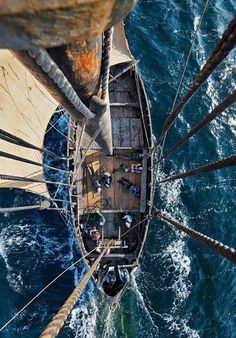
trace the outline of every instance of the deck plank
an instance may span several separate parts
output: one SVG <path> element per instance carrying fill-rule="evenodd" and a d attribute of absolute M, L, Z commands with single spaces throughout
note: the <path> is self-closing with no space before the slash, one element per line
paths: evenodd
<path fill-rule="evenodd" d="M 120 131 L 121 126 L 120 125 L 120 118 L 113 118 L 112 121 L 112 127 L 113 143 L 113 147 L 119 147 L 121 146 Z"/>
<path fill-rule="evenodd" d="M 143 171 L 142 170 L 141 183 L 141 188 L 140 205 L 140 212 L 145 212 L 146 210 L 146 203 L 147 185 L 147 157 L 145 156 L 142 161 Z M 144 154 L 147 155 L 147 151 L 144 151 Z"/>
<path fill-rule="evenodd" d="M 130 125 L 130 119 L 128 118 L 122 118 L 121 121 L 121 127 L 120 131 L 121 135 L 120 137 L 121 141 L 121 147 L 130 147 L 131 145 Z"/>
<path fill-rule="evenodd" d="M 140 119 L 136 118 L 132 118 L 130 119 L 131 133 L 131 145 L 133 148 L 137 148 L 142 147 L 143 144 L 141 142 L 140 134 L 142 134 L 142 131 Z"/>
<path fill-rule="evenodd" d="M 139 108 L 129 107 L 123 108 L 125 107 L 110 107 L 111 113 L 112 118 L 121 118 L 125 117 L 130 118 L 138 118 L 140 116 L 140 112 Z"/>

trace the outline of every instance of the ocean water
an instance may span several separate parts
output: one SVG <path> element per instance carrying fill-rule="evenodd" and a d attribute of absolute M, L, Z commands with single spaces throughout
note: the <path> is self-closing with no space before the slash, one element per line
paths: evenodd
<path fill-rule="evenodd" d="M 182 337 L 221 338 L 236 337 L 236 269 L 234 264 L 219 256 L 201 244 L 176 230 L 170 225 L 153 219 L 138 270 L 122 299 L 115 313 L 111 314 L 105 300 L 91 281 L 74 309 L 59 336 L 63 338 L 80 337 L 132 338 L 147 337 L 175 338 Z M 59 273 L 81 256 L 72 228 L 69 212 L 62 216 L 55 211 L 40 212 L 33 211 L 0 215 L 0 325 L 2 325 Z M 205 1 L 179 0 L 139 0 L 138 4 L 126 20 L 126 30 L 133 55 L 140 60 L 139 69 L 143 78 L 151 106 L 154 136 L 158 136 L 164 121 L 171 107 L 191 41 Z M 155 186 L 155 205 L 184 223 L 205 234 L 236 248 L 235 169 L 229 168 L 173 182 Z M 236 115 L 234 106 L 226 111 L 207 127 L 166 159 L 156 171 L 156 177 L 160 178 L 229 156 L 235 151 Z M 183 135 L 230 92 L 236 87 L 236 53 L 232 52 L 196 94 L 183 111 L 167 135 L 166 145 L 167 149 Z M 34 338 L 38 336 L 49 320 L 70 293 L 86 269 L 82 262 L 64 275 L 32 304 L 0 334 L 3 338 Z M 235 15 L 236 3 L 232 0 L 210 0 L 194 46 L 180 95 L 184 93 L 211 52 L 230 20 Z M 18 205 L 34 202 L 38 197 L 16 190 L 0 192 L 0 206 Z M 59 154 L 65 154 L 66 142 L 56 131 L 51 130 L 46 137 L 45 146 Z M 67 190 L 60 186 L 51 188 L 51 192 L 64 201 L 57 203 L 66 207 Z M 68 117 L 65 113 L 56 126 L 66 135 Z M 47 178 L 65 182 L 66 176 L 47 172 Z M 47 157 L 45 162 L 63 167 L 63 163 L 54 163 Z M 62 115 L 53 116 L 52 124 Z"/>

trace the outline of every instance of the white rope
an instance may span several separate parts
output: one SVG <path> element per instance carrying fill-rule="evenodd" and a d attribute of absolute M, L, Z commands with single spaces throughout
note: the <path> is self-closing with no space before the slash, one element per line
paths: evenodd
<path fill-rule="evenodd" d="M 78 165 L 77 169 L 78 171 L 81 167 L 87 155 L 87 154 L 91 148 L 93 143 L 94 142 L 101 131 L 102 127 L 101 128 L 101 123 L 100 123 L 93 136 L 88 147 L 85 152 L 79 164 Z M 77 181 L 78 180 L 75 180 L 75 184 Z"/>
<path fill-rule="evenodd" d="M 65 112 L 57 119 L 57 120 L 54 124 L 50 123 L 50 126 L 47 130 L 45 134 L 46 135 L 59 121 L 65 116 L 69 117 L 68 116 L 67 113 L 63 110 L 61 110 Z M 54 113 L 59 113 L 57 111 Z M 67 123 L 69 122 L 67 121 L 66 121 Z"/>
<path fill-rule="evenodd" d="M 71 186 L 73 187 L 74 182 L 76 178 L 79 165 L 78 165 L 80 150 L 81 147 L 84 134 L 87 122 L 87 120 L 88 119 L 84 118 L 82 125 L 81 131 L 79 136 L 79 130 L 77 126 L 77 138 L 76 149 L 76 153 L 74 159 L 74 168 L 72 180 Z"/>
<path fill-rule="evenodd" d="M 148 216 L 146 217 L 141 221 L 137 223 L 126 231 L 124 234 L 122 234 L 120 238 L 124 237 L 127 233 L 133 230 L 133 229 L 147 220 L 148 220 L 149 217 Z"/>

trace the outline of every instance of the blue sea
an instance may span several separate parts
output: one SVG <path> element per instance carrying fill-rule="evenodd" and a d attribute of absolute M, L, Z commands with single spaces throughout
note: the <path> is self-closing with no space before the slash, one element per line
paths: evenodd
<path fill-rule="evenodd" d="M 138 271 L 125 293 L 115 313 L 111 313 L 103 297 L 91 280 L 58 337 L 65 338 L 80 337 L 133 338 L 180 338 L 236 338 L 236 268 L 233 263 L 217 255 L 210 249 L 176 230 L 170 225 L 158 220 L 152 220 Z M 37 293 L 58 274 L 80 257 L 80 251 L 73 231 L 69 210 L 64 216 L 55 211 L 36 211 L 1 214 L 0 237 L 0 327 L 7 321 Z M 205 2 L 198 0 L 140 0 L 126 20 L 126 31 L 132 53 L 139 62 L 138 66 L 148 94 L 152 115 L 153 133 L 157 137 L 171 107 L 192 39 Z M 236 215 L 235 172 L 234 167 L 155 186 L 155 205 L 185 224 L 236 249 Z M 161 163 L 158 169 L 155 164 L 155 176 L 157 180 L 231 155 L 235 151 L 236 115 L 234 105 Z M 179 116 L 169 132 L 166 141 L 166 149 L 172 145 L 236 87 L 236 54 L 233 50 L 191 100 Z M 4 330 L 0 334 L 4 338 L 36 338 L 76 285 L 86 269 L 81 262 L 59 279 Z M 208 57 L 236 11 L 235 0 L 210 0 L 194 46 L 179 97 L 183 95 Z M 8 190 L 0 192 L 0 207 L 23 205 L 37 201 L 37 197 L 18 190 Z M 51 129 L 45 140 L 45 146 L 61 155 L 66 153 L 66 140 L 55 130 Z M 60 113 L 53 117 L 51 123 L 55 123 L 60 118 L 56 126 L 62 133 L 67 134 L 68 116 Z M 51 193 L 64 200 L 59 206 L 67 207 L 68 194 L 64 186 L 51 187 Z M 47 177 L 57 181 L 66 181 L 66 175 L 46 172 Z M 66 164 L 53 162 L 48 156 L 44 162 L 64 168 Z"/>

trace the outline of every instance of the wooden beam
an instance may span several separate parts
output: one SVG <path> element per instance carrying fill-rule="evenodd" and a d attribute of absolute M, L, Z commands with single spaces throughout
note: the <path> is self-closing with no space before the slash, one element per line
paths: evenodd
<path fill-rule="evenodd" d="M 131 107 L 138 108 L 141 106 L 137 103 L 133 103 L 131 102 L 123 103 L 114 102 L 109 104 L 111 105 L 109 106 L 114 107 L 125 107 L 123 108 L 127 107 Z"/>
<path fill-rule="evenodd" d="M 102 33 L 97 35 L 86 39 L 81 39 L 77 41 L 70 44 L 65 45 L 58 47 L 47 49 L 47 51 L 52 58 L 55 62 L 60 68 L 67 77 L 69 81 L 80 98 L 84 103 L 88 105 L 90 100 L 93 95 L 97 95 L 99 89 L 102 54 Z"/>
<path fill-rule="evenodd" d="M 35 44 L 44 48 L 55 47 L 94 36 L 110 28 L 123 19 L 131 10 L 137 0 L 78 0 L 54 0 L 50 1 L 46 0 L 12 0 L 10 1 L 0 0 L 0 48 L 15 49 L 29 49 Z"/>

